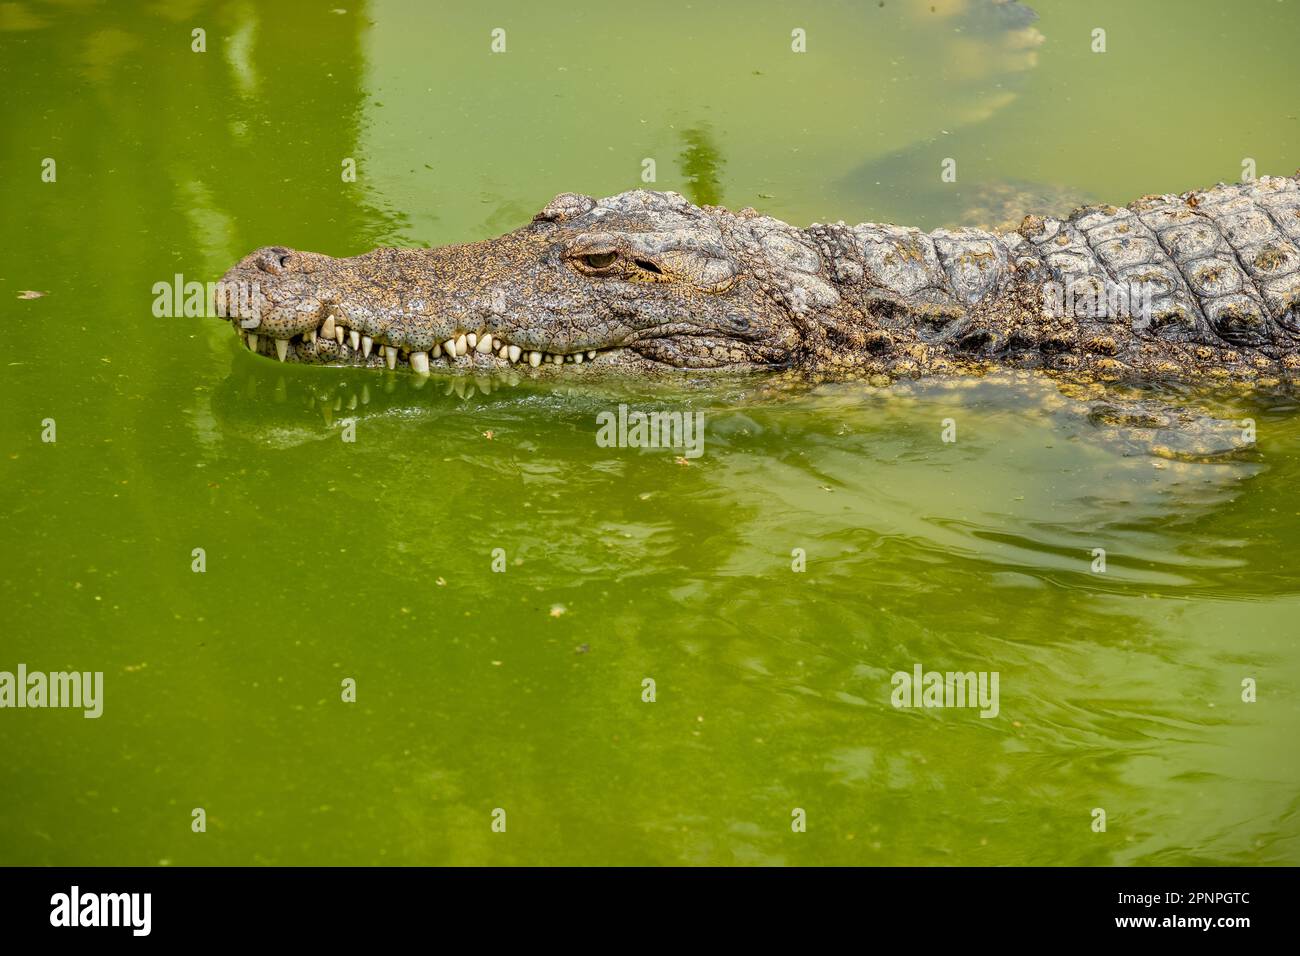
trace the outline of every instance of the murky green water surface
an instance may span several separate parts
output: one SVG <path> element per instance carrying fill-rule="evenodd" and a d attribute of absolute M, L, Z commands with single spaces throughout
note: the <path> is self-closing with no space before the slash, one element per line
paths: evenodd
<path fill-rule="evenodd" d="M 604 194 L 640 185 L 644 159 L 655 159 L 658 187 L 789 218 L 942 222 L 993 216 L 1003 198 L 1120 200 L 1239 178 L 1245 157 L 1276 174 L 1300 164 L 1294 2 L 1038 3 L 1040 39 L 1004 10 L 953 2 L 811 5 L 591 4 L 562 19 L 541 4 L 298 3 L 0 4 L 0 318 L 8 345 L 0 367 L 0 668 L 103 670 L 105 713 L 0 710 L 0 862 L 33 864 L 434 863 L 1298 864 L 1300 413 L 1285 403 L 1235 399 L 1217 413 L 1258 424 L 1255 452 L 1205 463 L 1158 459 L 1034 383 L 876 390 L 853 384 L 781 392 L 759 384 L 520 386 L 281 366 L 242 353 L 222 322 L 152 316 L 153 284 L 176 275 L 207 281 L 251 248 L 275 242 L 334 254 L 478 238 L 517 226 L 561 189 Z M 681 464 L 673 450 L 598 448 L 595 416 L 622 403 L 704 412 L 705 454 Z M 891 673 L 923 668 L 999 672 L 1000 714 L 891 708 Z M 938 182 L 942 158 L 958 159 L 958 184 Z M 791 29 L 807 30 L 807 54 L 790 53 Z M 207 810 L 207 833 L 190 832 L 193 808 Z M 1258 681 L 1258 702 L 1242 703 L 1242 679 Z M 1090 52 L 1095 27 L 1106 29 L 1108 53 Z M 807 811 L 807 833 L 791 832 L 792 809 Z M 357 703 L 339 700 L 344 678 L 357 681 Z M 206 53 L 191 52 L 192 29 L 206 29 Z M 493 809 L 506 809 L 507 833 L 491 832 Z M 496 27 L 506 30 L 506 53 L 489 52 Z"/>

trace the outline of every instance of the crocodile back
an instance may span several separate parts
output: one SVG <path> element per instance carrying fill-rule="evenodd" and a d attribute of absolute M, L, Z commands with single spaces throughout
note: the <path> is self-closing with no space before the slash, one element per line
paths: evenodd
<path fill-rule="evenodd" d="M 1172 341 L 1222 343 L 1247 347 L 1292 349 L 1300 324 L 1300 183 L 1289 177 L 1263 177 L 1255 182 L 1217 186 L 1203 192 L 1145 197 L 1125 207 L 1095 206 L 1076 210 L 1067 220 L 1028 218 L 1019 231 L 1030 247 L 1020 251 L 1041 261 L 1052 278 L 1064 286 L 1152 284 L 1151 311 L 1137 331 L 1148 337 Z"/>

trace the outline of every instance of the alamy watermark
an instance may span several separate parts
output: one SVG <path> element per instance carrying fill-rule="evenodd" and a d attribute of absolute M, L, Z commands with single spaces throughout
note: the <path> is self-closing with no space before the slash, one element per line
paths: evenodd
<path fill-rule="evenodd" d="M 601 448 L 680 448 L 684 458 L 698 458 L 703 454 L 704 424 L 702 412 L 652 411 L 631 410 L 621 402 L 616 411 L 608 410 L 598 413 L 596 417 L 597 430 L 596 443 Z"/>
<path fill-rule="evenodd" d="M 239 317 L 241 328 L 257 328 L 267 300 L 257 283 L 244 281 L 217 281 L 204 283 L 194 280 L 186 281 L 182 274 L 176 273 L 170 281 L 161 281 L 154 283 L 151 290 L 154 297 L 152 309 L 153 316 L 161 318 L 192 317 L 216 318 L 227 317 Z"/>
<path fill-rule="evenodd" d="M 1073 281 L 1066 284 L 1053 280 L 1045 283 L 1042 290 L 1044 315 L 1051 317 L 1130 319 L 1150 320 L 1156 285 L 1150 282 L 1115 282 L 1092 277 Z"/>
<path fill-rule="evenodd" d="M 912 672 L 900 671 L 893 673 L 891 680 L 894 689 L 891 695 L 891 705 L 897 709 L 910 708 L 951 708 L 955 707 L 980 708 L 980 718 L 996 718 L 999 712 L 999 672 L 974 671 L 956 672 L 924 671 L 921 663 L 916 663 Z"/>
<path fill-rule="evenodd" d="M 103 711 L 103 672 L 48 672 L 34 671 L 29 673 L 25 664 L 19 662 L 16 672 L 0 671 L 0 708 L 60 708 L 83 709 L 83 717 L 92 719 L 100 717 Z"/>
<path fill-rule="evenodd" d="M 51 898 L 50 926 L 58 927 L 130 927 L 134 936 L 148 936 L 151 931 L 151 892 L 114 893 L 83 893 L 78 885 L 72 885 L 68 893 L 56 893 Z"/>

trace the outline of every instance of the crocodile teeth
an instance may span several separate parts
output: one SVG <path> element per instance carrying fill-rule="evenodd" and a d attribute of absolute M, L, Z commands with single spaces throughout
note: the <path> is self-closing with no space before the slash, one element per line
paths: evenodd
<path fill-rule="evenodd" d="M 435 343 L 425 352 L 375 342 L 373 338 L 347 326 L 342 319 L 331 314 L 327 315 L 319 329 L 309 329 L 293 339 L 299 356 L 307 355 L 302 349 L 308 344 L 316 344 L 318 336 L 327 341 L 336 341 L 340 347 L 349 342 L 354 352 L 360 352 L 367 361 L 374 352 L 380 356 L 389 369 L 396 369 L 399 362 L 409 362 L 414 371 L 422 377 L 430 374 L 431 360 L 446 355 L 453 363 L 457 357 L 468 355 L 471 350 L 481 355 L 492 355 L 514 365 L 524 359 L 534 370 L 544 364 L 580 364 L 597 356 L 597 349 L 567 353 L 557 353 L 523 349 L 519 346 L 508 343 L 486 331 L 462 333 L 441 343 Z M 286 362 L 291 341 L 272 337 L 279 362 Z M 249 349 L 256 352 L 263 337 L 251 332 L 237 331 Z"/>

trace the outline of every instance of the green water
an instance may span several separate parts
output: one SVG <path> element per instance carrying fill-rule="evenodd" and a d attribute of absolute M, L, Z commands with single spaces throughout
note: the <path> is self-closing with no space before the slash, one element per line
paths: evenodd
<path fill-rule="evenodd" d="M 933 226 L 1004 181 L 1116 200 L 1239 178 L 1246 156 L 1272 174 L 1300 166 L 1294 1 L 1039 4 L 1041 43 L 957 2 L 906 3 L 577 5 L 563 20 L 540 4 L 297 3 L 22 3 L 0 4 L 0 319 L 9 345 L 0 369 L 0 669 L 104 671 L 104 713 L 0 709 L 0 863 L 1300 864 L 1298 805 L 1300 415 L 1291 405 L 1239 399 L 1217 413 L 1257 422 L 1256 451 L 1210 463 L 1166 461 L 1096 427 L 1051 389 L 1024 383 L 875 390 L 852 384 L 783 393 L 746 380 L 688 389 L 635 383 L 567 388 L 279 366 L 241 352 L 223 322 L 152 316 L 153 285 L 176 274 L 207 281 L 251 248 L 275 242 L 334 254 L 478 238 L 518 225 L 562 189 L 602 194 L 642 185 L 643 160 L 655 159 L 657 186 L 737 207 L 752 204 L 793 221 L 900 219 Z M 704 413 L 704 454 L 598 447 L 595 416 L 619 404 Z M 891 707 L 891 673 L 924 669 L 999 672 L 1000 713 Z M 958 159 L 958 192 L 937 183 L 942 158 Z M 1106 28 L 1108 53 L 1090 52 L 1092 28 Z M 790 52 L 792 29 L 807 30 L 807 53 Z M 193 28 L 207 30 L 206 53 L 191 52 Z M 506 53 L 489 52 L 495 27 L 506 30 Z"/>

